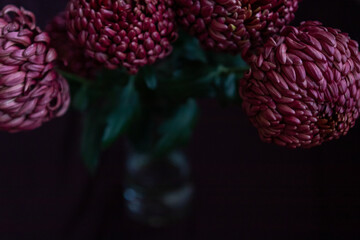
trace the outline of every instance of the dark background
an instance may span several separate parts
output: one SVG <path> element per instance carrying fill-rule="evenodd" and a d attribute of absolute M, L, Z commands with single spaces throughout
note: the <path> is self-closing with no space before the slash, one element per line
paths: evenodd
<path fill-rule="evenodd" d="M 125 217 L 122 196 L 123 163 L 125 158 L 125 147 L 121 141 L 103 156 L 99 172 L 95 177 L 91 177 L 83 166 L 78 153 L 79 116 L 71 111 L 63 118 L 52 121 L 35 131 L 18 134 L 0 133 L 0 240 L 17 239 L 78 239 L 82 240 L 105 239 L 271 239 L 360 239 L 360 140 L 360 123 L 345 137 L 310 150 L 289 150 L 262 143 L 239 107 L 222 108 L 215 101 L 200 101 L 202 116 L 187 150 L 192 165 L 196 194 L 191 215 L 183 221 L 164 228 L 153 229 L 134 222 Z M 360 5 L 352 1 L 304 0 L 297 15 L 296 24 L 304 20 L 320 20 L 326 25 L 340 28 L 356 40 L 360 40 Z M 65 6 L 66 0 L 0 0 L 1 7 L 8 3 L 21 5 L 35 12 L 41 26 Z"/>

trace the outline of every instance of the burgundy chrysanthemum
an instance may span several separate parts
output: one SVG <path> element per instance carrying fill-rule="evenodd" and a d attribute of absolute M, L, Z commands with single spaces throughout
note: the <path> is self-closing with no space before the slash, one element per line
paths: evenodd
<path fill-rule="evenodd" d="M 360 103 L 360 57 L 357 43 L 339 30 L 324 27 L 318 22 L 303 22 L 299 28 L 291 27 L 285 28 L 280 35 L 269 39 L 263 48 L 258 49 L 259 53 L 250 59 L 251 70 L 240 82 L 240 94 L 243 99 L 243 107 L 254 126 L 258 128 L 261 139 L 266 142 L 273 142 L 279 145 L 293 148 L 300 147 L 310 147 L 319 145 L 325 141 L 336 139 L 347 133 L 354 124 L 359 115 Z"/>
<path fill-rule="evenodd" d="M 15 132 L 25 130 L 30 130 L 39 127 L 43 123 L 55 117 L 59 117 L 65 113 L 69 105 L 69 89 L 66 81 L 53 70 L 53 62 L 56 58 L 56 54 L 55 50 L 49 47 L 50 38 L 47 33 L 43 32 L 36 26 L 34 14 L 21 8 L 20 9 L 12 5 L 6 5 L 0 12 L 0 130 Z"/>
<path fill-rule="evenodd" d="M 189 32 L 197 37 L 205 48 L 235 53 L 241 52 L 244 57 L 250 47 L 254 47 L 259 45 L 271 35 L 278 32 L 294 18 L 294 13 L 297 9 L 299 0 L 175 0 L 177 9 L 176 11 L 180 24 Z"/>
<path fill-rule="evenodd" d="M 58 58 L 57 65 L 63 70 L 88 78 L 93 78 L 96 72 L 100 68 L 92 58 L 85 56 L 85 50 L 83 47 L 77 46 L 74 42 L 69 39 L 68 34 L 66 27 L 66 17 L 65 12 L 62 12 L 54 18 L 47 26 L 45 30 L 49 35 L 51 39 L 50 46 L 54 48 L 58 54 Z"/>
<path fill-rule="evenodd" d="M 173 0 L 110 0 L 106 1 L 100 0 L 71 0 L 68 5 L 67 10 L 67 26 L 72 40 L 77 42 L 86 49 L 86 54 L 101 63 L 106 67 L 112 69 L 122 66 L 126 68 L 132 73 L 136 73 L 140 67 L 148 64 L 152 64 L 158 59 L 164 58 L 172 52 L 172 43 L 178 36 L 175 25 L 175 14 L 172 9 Z"/>

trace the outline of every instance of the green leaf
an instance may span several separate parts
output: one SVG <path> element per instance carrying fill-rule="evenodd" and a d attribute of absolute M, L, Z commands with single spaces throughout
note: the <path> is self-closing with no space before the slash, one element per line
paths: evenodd
<path fill-rule="evenodd" d="M 104 124 L 98 112 L 94 109 L 84 115 L 83 129 L 82 133 L 81 142 L 81 154 L 84 162 L 90 173 L 94 174 L 99 164 L 99 160 L 101 151 L 101 137 L 103 134 L 104 128 Z"/>
<path fill-rule="evenodd" d="M 117 98 L 115 99 L 115 103 L 114 107 L 110 112 L 106 120 L 106 127 L 104 133 L 102 137 L 102 147 L 105 148 L 109 147 L 120 135 L 125 133 L 131 123 L 139 110 L 140 106 L 140 102 L 139 95 L 135 87 L 135 80 L 133 77 L 124 88 L 115 87 L 115 91 L 117 94 Z"/>
<path fill-rule="evenodd" d="M 100 87 L 107 89 L 111 89 L 115 85 L 123 85 L 127 83 L 129 78 L 129 75 L 127 71 L 123 68 L 112 69 L 114 70 L 106 69 L 102 69 L 102 70 L 98 72 L 95 83 L 97 88 L 100 84 Z"/>
<path fill-rule="evenodd" d="M 238 79 L 236 74 L 234 73 L 230 73 L 230 74 L 226 76 L 224 83 L 224 92 L 226 97 L 230 99 L 235 99 L 238 94 L 237 88 L 238 84 L 237 83 Z"/>
<path fill-rule="evenodd" d="M 155 149 L 155 155 L 164 155 L 169 153 L 176 148 L 184 144 L 188 141 L 191 136 L 192 130 L 195 125 L 198 113 L 198 108 L 195 100 L 189 99 L 185 104 L 180 106 L 173 116 L 162 124 L 159 129 L 161 137 L 157 143 Z"/>
<path fill-rule="evenodd" d="M 67 80 L 70 82 L 73 82 L 82 84 L 87 85 L 91 84 L 91 81 L 85 78 L 79 76 L 75 74 L 58 69 L 55 70 L 60 74 Z"/>
<path fill-rule="evenodd" d="M 154 90 L 157 88 L 158 82 L 157 77 L 155 72 L 154 67 L 150 67 L 152 68 L 146 68 L 144 79 L 146 84 L 149 89 Z"/>
<path fill-rule="evenodd" d="M 82 85 L 74 95 L 72 99 L 72 105 L 76 110 L 81 111 L 85 111 L 89 103 L 88 93 L 88 89 L 87 85 Z"/>
<path fill-rule="evenodd" d="M 234 68 L 243 69 L 248 68 L 248 64 L 244 61 L 240 55 L 235 55 L 227 53 L 222 53 L 211 51 L 207 51 L 209 52 L 206 52 L 209 63 L 215 68 L 221 65 L 227 67 L 225 68 L 229 68 L 236 69 Z"/>
<path fill-rule="evenodd" d="M 232 58 L 234 59 L 231 59 L 233 63 L 233 66 L 240 68 L 247 69 L 250 67 L 248 65 L 240 55 L 237 55 Z"/>
<path fill-rule="evenodd" d="M 187 39 L 187 40 L 185 44 L 185 56 L 188 60 L 195 61 L 199 61 L 205 63 L 207 62 L 207 58 L 205 52 L 201 46 L 200 47 L 199 41 L 195 38 L 194 37 Z"/>

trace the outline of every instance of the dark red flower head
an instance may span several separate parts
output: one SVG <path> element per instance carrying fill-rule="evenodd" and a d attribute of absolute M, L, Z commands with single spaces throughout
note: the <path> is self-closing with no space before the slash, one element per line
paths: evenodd
<path fill-rule="evenodd" d="M 197 37 L 205 48 L 234 53 L 241 52 L 244 57 L 250 47 L 254 47 L 259 45 L 265 41 L 271 35 L 278 32 L 294 18 L 294 13 L 297 9 L 299 0 L 175 0 L 179 22 L 186 30 Z"/>
<path fill-rule="evenodd" d="M 66 81 L 55 72 L 53 68 L 53 62 L 56 58 L 56 54 L 55 50 L 49 47 L 50 38 L 47 33 L 43 32 L 36 26 L 34 14 L 21 8 L 20 9 L 12 5 L 6 5 L 0 12 L 0 130 L 14 132 L 33 129 L 38 127 L 44 122 L 64 114 L 68 108 L 70 99 L 68 86 Z"/>
<path fill-rule="evenodd" d="M 68 5 L 67 10 L 67 24 L 70 38 L 85 47 L 87 55 L 111 69 L 123 66 L 128 69 L 131 73 L 136 73 L 140 67 L 148 64 L 152 64 L 158 59 L 164 58 L 171 53 L 172 49 L 171 43 L 177 38 L 177 34 L 175 24 L 175 15 L 172 9 L 173 0 L 91 0 L 87 1 L 81 0 L 71 0 Z"/>
<path fill-rule="evenodd" d="M 250 58 L 251 71 L 240 82 L 240 94 L 243 99 L 243 106 L 252 123 L 257 127 L 262 140 L 293 148 L 300 147 L 310 147 L 319 145 L 325 141 L 336 139 L 347 133 L 354 124 L 359 115 L 360 103 L 360 57 L 358 47 L 358 43 L 350 39 L 347 34 L 343 33 L 336 29 L 323 27 L 320 22 L 303 22 L 299 28 L 288 27 L 283 30 L 280 36 L 272 37 L 262 48 L 258 49 L 258 54 Z"/>
<path fill-rule="evenodd" d="M 51 41 L 51 46 L 55 49 L 58 54 L 58 59 L 57 64 L 62 70 L 70 72 L 90 79 L 94 77 L 97 71 L 100 67 L 92 58 L 85 56 L 85 48 L 77 46 L 74 42 L 70 40 L 66 27 L 66 17 L 65 12 L 61 12 L 59 15 L 55 16 L 51 22 L 47 26 L 45 30 L 50 35 Z"/>

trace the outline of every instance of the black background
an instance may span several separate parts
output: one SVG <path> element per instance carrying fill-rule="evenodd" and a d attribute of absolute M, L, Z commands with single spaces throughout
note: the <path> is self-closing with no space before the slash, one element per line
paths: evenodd
<path fill-rule="evenodd" d="M 103 156 L 99 172 L 95 177 L 91 177 L 83 166 L 78 153 L 79 115 L 70 111 L 65 117 L 53 121 L 35 131 L 18 134 L 0 133 L 0 239 L 78 239 L 82 240 L 105 239 L 271 239 L 360 239 L 360 160 L 360 123 L 345 137 L 310 150 L 290 150 L 262 143 L 238 106 L 223 108 L 213 101 L 202 100 L 200 122 L 186 151 L 192 165 L 196 194 L 191 215 L 179 223 L 161 229 L 153 229 L 131 221 L 125 216 L 122 195 L 123 164 L 125 157 L 125 149 L 121 141 Z M 300 6 L 295 23 L 305 20 L 321 20 L 325 25 L 340 28 L 356 40 L 360 40 L 360 5 L 350 1 L 304 0 Z M 44 26 L 49 19 L 65 7 L 66 0 L 0 0 L 1 7 L 8 3 L 22 5 L 37 14 L 39 25 Z"/>

